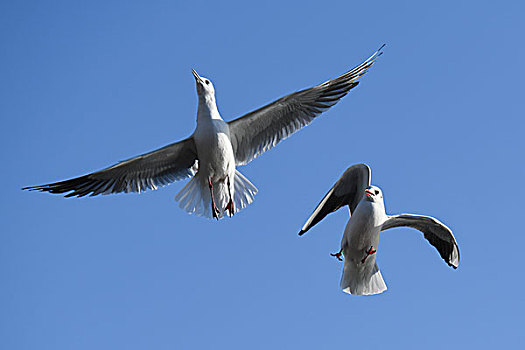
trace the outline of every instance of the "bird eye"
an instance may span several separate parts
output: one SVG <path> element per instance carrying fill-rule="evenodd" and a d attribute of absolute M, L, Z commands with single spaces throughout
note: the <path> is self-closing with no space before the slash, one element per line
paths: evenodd
<path fill-rule="evenodd" d="M 378 195 L 379 193 L 379 191 L 377 190 L 375 190 L 375 194 Z"/>
<path fill-rule="evenodd" d="M 205 84 L 208 85 L 210 84 L 210 81 L 209 80 L 205 80 Z"/>

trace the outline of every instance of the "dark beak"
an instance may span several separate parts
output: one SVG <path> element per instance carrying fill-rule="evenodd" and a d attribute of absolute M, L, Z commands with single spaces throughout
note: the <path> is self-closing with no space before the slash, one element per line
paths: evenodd
<path fill-rule="evenodd" d="M 194 76 L 196 80 L 196 82 L 202 84 L 203 82 L 203 80 L 202 79 L 194 69 L 192 69 L 192 73 Z"/>

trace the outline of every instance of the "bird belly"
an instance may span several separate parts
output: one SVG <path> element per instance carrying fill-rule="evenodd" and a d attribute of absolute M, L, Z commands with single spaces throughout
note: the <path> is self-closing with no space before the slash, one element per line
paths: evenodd
<path fill-rule="evenodd" d="M 352 230 L 346 234 L 342 248 L 344 253 L 345 259 L 349 259 L 358 263 L 362 263 L 368 259 L 374 258 L 372 259 L 375 260 L 375 254 L 368 254 L 369 250 L 377 251 L 379 242 L 379 236 L 380 230 L 372 227 L 367 227 L 360 230 Z"/>
<path fill-rule="evenodd" d="M 345 258 L 353 261 L 357 264 L 365 262 L 375 261 L 376 254 L 368 254 L 371 248 L 374 252 L 378 249 L 380 230 L 381 226 L 379 224 L 378 215 L 376 215 L 374 208 L 360 207 L 358 206 L 348 222 L 342 240 L 342 247 Z"/>
<path fill-rule="evenodd" d="M 235 159 L 229 135 L 229 131 L 226 124 L 221 120 L 212 120 L 210 124 L 196 131 L 194 137 L 196 145 L 199 162 L 199 171 L 200 175 L 207 179 L 211 179 L 213 182 L 224 181 L 227 176 L 233 177 L 235 172 Z"/>
<path fill-rule="evenodd" d="M 228 175 L 233 177 L 235 170 L 235 161 L 232 147 L 229 138 L 223 134 L 218 134 L 207 143 L 204 152 L 198 152 L 199 160 L 199 172 L 204 176 L 211 179 L 212 182 L 224 181 Z M 204 157 L 200 155 L 204 153 Z"/>

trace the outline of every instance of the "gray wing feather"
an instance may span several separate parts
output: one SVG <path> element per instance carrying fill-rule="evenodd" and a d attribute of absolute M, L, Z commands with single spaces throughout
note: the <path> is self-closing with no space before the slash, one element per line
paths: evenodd
<path fill-rule="evenodd" d="M 360 65 L 338 77 L 317 86 L 290 94 L 275 101 L 261 108 L 229 122 L 230 136 L 236 160 L 236 165 L 244 165 L 276 145 L 281 141 L 308 124 L 317 116 L 335 104 L 359 83 L 357 79 L 366 73 L 380 55 L 383 46 Z"/>
<path fill-rule="evenodd" d="M 97 195 L 124 192 L 138 192 L 163 186 L 175 181 L 194 175 L 198 166 L 196 150 L 192 137 L 182 141 L 168 145 L 155 151 L 138 156 L 128 160 L 122 161 L 106 169 L 76 178 L 54 183 L 23 188 L 24 190 L 37 191 L 45 191 L 56 194 L 69 193 L 64 196 L 69 197 L 75 196 L 80 197 L 88 195 L 93 196 Z"/>
<path fill-rule="evenodd" d="M 449 228 L 438 220 L 432 217 L 409 214 L 399 214 L 401 215 L 390 216 L 388 220 L 383 224 L 381 230 L 385 230 L 396 227 L 405 227 L 403 226 L 414 228 L 422 232 L 431 245 L 433 245 L 447 264 L 455 269 L 458 267 L 460 258 L 458 245 L 452 232 Z"/>
<path fill-rule="evenodd" d="M 336 211 L 343 206 L 348 205 L 350 210 L 351 216 L 364 194 L 365 189 L 370 185 L 371 171 L 367 164 L 357 164 L 348 168 L 320 202 L 299 233 L 299 236 L 303 234 L 329 214 Z"/>

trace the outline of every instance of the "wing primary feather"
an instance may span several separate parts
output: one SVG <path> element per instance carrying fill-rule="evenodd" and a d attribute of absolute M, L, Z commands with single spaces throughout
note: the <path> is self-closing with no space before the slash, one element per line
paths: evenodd
<path fill-rule="evenodd" d="M 449 228 L 438 220 L 432 217 L 412 214 L 400 214 L 398 215 L 390 216 L 383 224 L 381 230 L 385 230 L 397 227 L 410 227 L 422 232 L 424 237 L 431 245 L 435 247 L 442 259 L 450 266 L 455 269 L 459 266 L 459 261 L 460 257 L 458 245 L 452 232 Z"/>
<path fill-rule="evenodd" d="M 192 175 L 196 172 L 198 165 L 195 145 L 192 137 L 182 141 L 168 145 L 155 151 L 122 161 L 105 169 L 86 175 L 71 179 L 43 185 L 24 187 L 22 190 L 46 192 L 57 194 L 62 194 L 66 197 L 83 197 L 87 195 L 94 196 L 101 194 L 106 194 L 124 192 L 140 192 L 150 189 L 157 189 L 159 185 L 165 185 L 169 183 Z"/>
<path fill-rule="evenodd" d="M 334 105 L 352 89 L 360 83 L 356 80 L 366 73 L 380 55 L 383 46 L 362 63 L 340 76 L 313 87 L 292 93 L 277 100 L 267 105 L 229 122 L 230 135 L 237 165 L 242 165 L 246 164 L 308 124 L 315 118 Z"/>
<path fill-rule="evenodd" d="M 370 185 L 370 168 L 365 164 L 357 164 L 348 168 L 323 198 L 306 222 L 299 233 L 299 235 L 302 235 L 315 225 L 322 220 L 329 214 L 338 210 L 343 206 L 348 205 L 350 210 L 351 215 L 364 194 L 364 190 Z"/>

